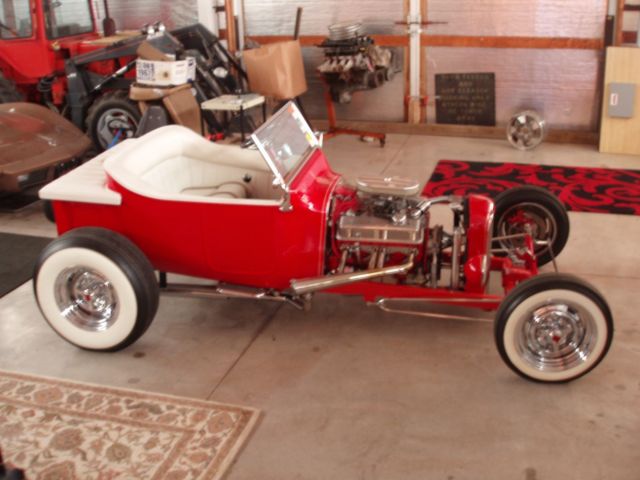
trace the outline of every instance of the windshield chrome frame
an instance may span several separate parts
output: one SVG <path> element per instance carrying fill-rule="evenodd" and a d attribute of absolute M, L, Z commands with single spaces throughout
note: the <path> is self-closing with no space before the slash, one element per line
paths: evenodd
<path fill-rule="evenodd" d="M 281 115 L 285 111 L 292 107 L 303 120 L 303 132 L 313 139 L 313 144 L 309 143 L 308 147 L 300 156 L 300 158 L 292 168 L 283 176 L 275 163 L 270 157 L 263 145 L 259 140 L 257 135 L 269 122 L 269 120 L 255 131 L 251 136 L 252 139 L 274 176 L 273 184 L 280 187 L 288 196 L 290 186 L 302 167 L 308 160 L 311 155 L 320 145 L 318 139 L 295 103 L 289 100 L 280 110 L 274 114 L 274 117 Z"/>

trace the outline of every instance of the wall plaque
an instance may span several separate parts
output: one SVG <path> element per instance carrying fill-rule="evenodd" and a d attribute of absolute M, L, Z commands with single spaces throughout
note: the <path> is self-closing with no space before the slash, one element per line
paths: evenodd
<path fill-rule="evenodd" d="M 495 87 L 495 73 L 463 73 L 461 74 L 435 74 L 436 92 L 436 122 L 441 124 L 496 126 Z"/>

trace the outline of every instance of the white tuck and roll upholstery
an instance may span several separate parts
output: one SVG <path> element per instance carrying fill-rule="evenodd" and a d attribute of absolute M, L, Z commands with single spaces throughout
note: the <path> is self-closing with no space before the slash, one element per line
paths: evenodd
<path fill-rule="evenodd" d="M 40 190 L 40 198 L 95 203 L 119 204 L 119 195 L 106 188 L 106 174 L 126 189 L 143 196 L 164 200 L 191 201 L 213 203 L 239 203 L 273 205 L 279 203 L 280 192 L 272 186 L 272 175 L 258 150 L 241 149 L 237 146 L 212 143 L 185 127 L 170 125 L 153 131 L 138 139 L 126 140 Z"/>

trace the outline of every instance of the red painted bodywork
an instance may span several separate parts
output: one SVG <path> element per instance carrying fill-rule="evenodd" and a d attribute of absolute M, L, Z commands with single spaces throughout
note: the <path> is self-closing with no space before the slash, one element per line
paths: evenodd
<path fill-rule="evenodd" d="M 119 232 L 134 242 L 159 270 L 219 280 L 224 282 L 283 290 L 289 287 L 291 279 L 323 275 L 328 207 L 339 176 L 330 169 L 321 150 L 315 150 L 290 187 L 291 211 L 281 211 L 280 206 L 264 206 L 166 201 L 143 197 L 127 190 L 111 179 L 109 187 L 122 195 L 122 206 L 105 206 L 66 202 L 53 202 L 59 233 L 83 226 L 98 226 Z"/>
<path fill-rule="evenodd" d="M 331 170 L 321 150 L 316 149 L 295 177 L 290 186 L 291 211 L 283 211 L 279 205 L 267 206 L 195 202 L 166 201 L 144 197 L 128 190 L 111 178 L 107 185 L 123 197 L 120 207 L 58 201 L 53 201 L 59 234 L 82 226 L 98 226 L 121 233 L 135 243 L 158 270 L 218 280 L 227 283 L 272 289 L 282 291 L 289 289 L 291 280 L 323 276 L 336 267 L 340 251 L 335 241 L 335 232 L 327 226 L 335 224 L 341 214 L 357 205 L 357 195 L 353 189 L 340 182 L 341 177 Z M 396 282 L 362 281 L 328 289 L 325 292 L 363 296 L 368 302 L 381 298 L 415 298 L 448 300 L 466 298 L 466 306 L 487 309 L 497 309 L 501 297 L 485 293 L 489 271 L 496 270 L 502 273 L 504 287 L 507 292 L 520 281 L 537 273 L 535 257 L 525 251 L 521 259 L 523 264 L 515 267 L 511 259 L 494 257 L 490 251 L 494 206 L 490 199 L 476 195 L 466 197 L 466 242 L 463 268 L 465 276 L 462 291 L 404 284 L 404 275 L 399 275 Z M 414 265 L 420 265 L 428 246 L 429 228 L 426 224 L 425 243 L 417 247 Z M 401 252 L 389 256 L 388 264 L 399 264 L 407 261 Z"/>
<path fill-rule="evenodd" d="M 465 281 L 465 291 L 476 293 L 484 292 L 487 284 L 490 267 L 490 248 L 494 211 L 494 204 L 489 198 L 477 195 L 468 195 L 467 200 L 468 217 L 466 260 L 464 267 Z"/>
<path fill-rule="evenodd" d="M 446 304 L 448 299 L 452 300 L 449 304 L 456 305 L 461 305 L 454 300 L 463 297 L 469 301 L 464 303 L 466 307 L 492 310 L 497 308 L 501 300 L 501 296 L 489 295 L 482 293 L 462 293 L 442 288 L 429 288 L 413 285 L 392 284 L 370 281 L 349 284 L 325 290 L 325 293 L 337 293 L 341 294 L 362 296 L 366 302 L 373 302 L 380 298 L 390 298 L 431 299 L 436 300 L 440 303 Z"/>

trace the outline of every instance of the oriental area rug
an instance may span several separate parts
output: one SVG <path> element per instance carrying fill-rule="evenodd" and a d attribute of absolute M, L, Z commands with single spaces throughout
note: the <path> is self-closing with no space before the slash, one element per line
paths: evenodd
<path fill-rule="evenodd" d="M 459 195 L 477 193 L 492 197 L 509 188 L 521 185 L 532 185 L 545 188 L 555 194 L 564 203 L 568 210 L 580 212 L 606 213 L 640 215 L 640 170 L 630 170 L 599 168 L 569 167 L 511 163 L 500 163 L 441 160 L 437 165 L 423 192 L 424 196 Z"/>
<path fill-rule="evenodd" d="M 84 384 L 0 371 L 0 446 L 5 462 L 12 467 L 24 469 L 27 479 L 83 480 L 98 479 L 162 479 L 170 480 L 220 479 L 242 447 L 257 420 L 259 412 L 254 409 L 191 399 Z"/>

